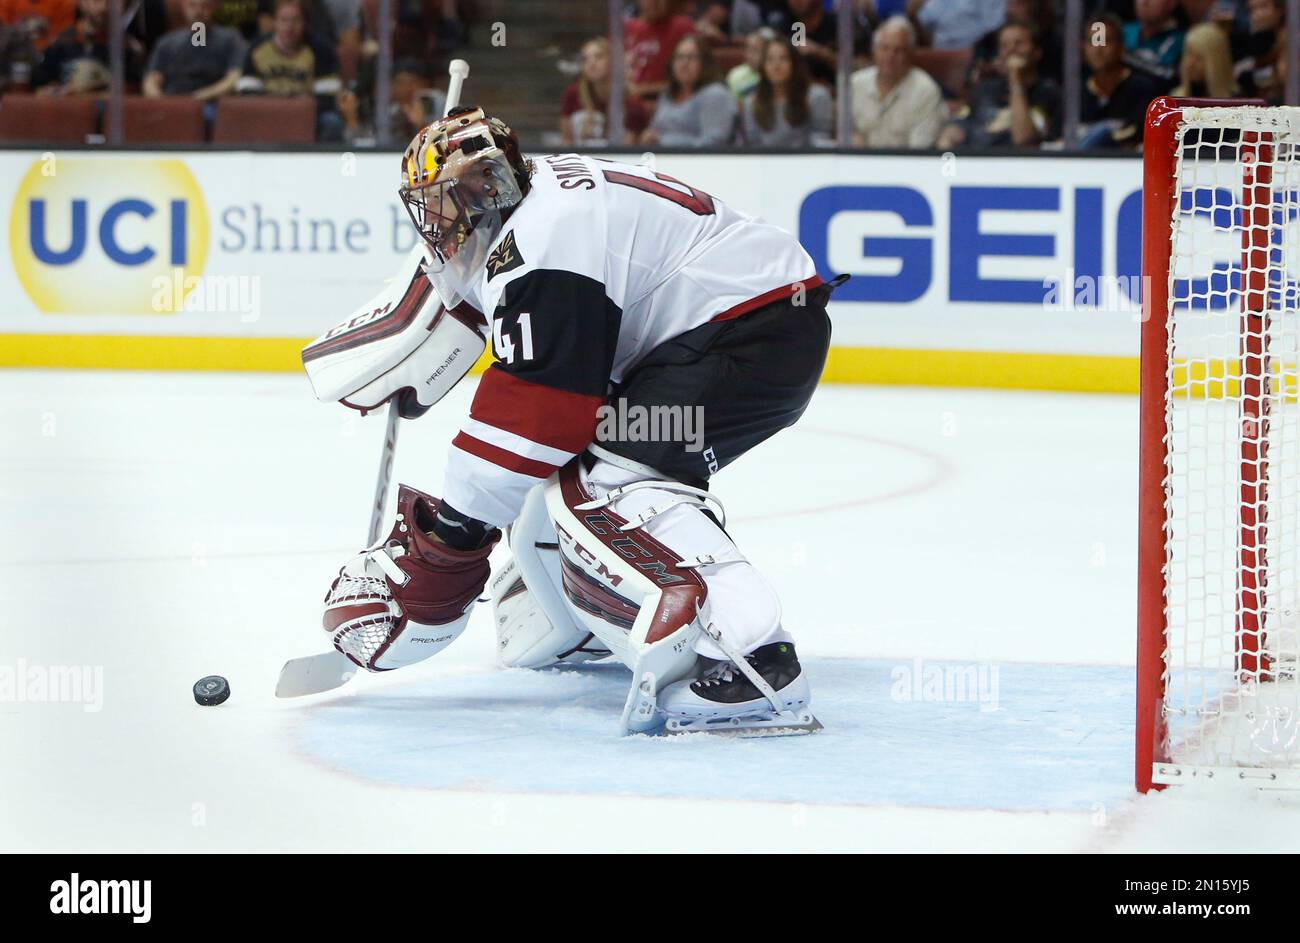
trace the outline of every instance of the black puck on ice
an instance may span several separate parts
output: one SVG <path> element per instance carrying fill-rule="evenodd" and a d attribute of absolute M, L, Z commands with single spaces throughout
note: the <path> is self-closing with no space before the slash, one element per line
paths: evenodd
<path fill-rule="evenodd" d="M 230 685 L 224 677 L 214 675 L 205 677 L 196 682 L 193 688 L 193 693 L 196 703 L 203 706 L 214 706 L 225 702 L 230 696 Z"/>

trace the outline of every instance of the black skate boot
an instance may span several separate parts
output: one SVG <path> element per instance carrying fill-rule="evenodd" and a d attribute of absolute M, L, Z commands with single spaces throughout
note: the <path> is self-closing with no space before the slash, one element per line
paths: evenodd
<path fill-rule="evenodd" d="M 668 716 L 668 732 L 702 731 L 739 733 L 746 730 L 761 733 L 810 732 L 821 727 L 807 708 L 811 699 L 810 690 L 791 642 L 778 642 L 760 647 L 745 657 L 746 662 L 772 688 L 780 710 L 738 666 L 730 661 L 713 661 L 697 680 L 678 682 L 665 689 L 659 700 L 659 707 Z"/>
<path fill-rule="evenodd" d="M 691 691 L 700 698 L 714 703 L 730 705 L 764 699 L 763 695 L 748 677 L 729 661 L 713 663 L 699 679 L 690 684 Z M 788 642 L 777 642 L 758 648 L 745 658 L 779 695 L 792 682 L 801 676 L 802 672 L 793 644 Z"/>

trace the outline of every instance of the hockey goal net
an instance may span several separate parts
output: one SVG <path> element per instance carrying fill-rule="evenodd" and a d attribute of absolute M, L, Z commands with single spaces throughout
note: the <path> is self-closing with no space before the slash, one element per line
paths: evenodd
<path fill-rule="evenodd" d="M 1296 282 L 1300 274 L 1300 109 L 1161 98 L 1148 111 L 1144 163 L 1144 318 L 1142 327 L 1139 579 L 1137 693 L 1137 788 L 1204 780 L 1278 788 L 1300 788 L 1300 684 L 1297 667 L 1300 590 L 1300 404 L 1297 400 L 1300 335 Z"/>

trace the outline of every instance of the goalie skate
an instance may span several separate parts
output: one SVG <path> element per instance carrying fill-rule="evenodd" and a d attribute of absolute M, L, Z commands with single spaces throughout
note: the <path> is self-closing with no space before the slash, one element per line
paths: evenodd
<path fill-rule="evenodd" d="M 743 738 L 802 735 L 814 733 L 824 728 L 810 710 L 806 708 L 797 712 L 787 711 L 760 716 L 704 719 L 698 718 L 671 718 L 665 723 L 664 734 L 669 736 L 695 733 Z"/>
<path fill-rule="evenodd" d="M 664 732 L 668 734 L 705 733 L 747 737 L 807 734 L 823 728 L 810 709 L 810 688 L 799 664 L 792 643 L 779 642 L 764 646 L 745 656 L 717 662 L 696 680 L 672 685 L 665 690 L 659 708 L 666 716 Z"/>

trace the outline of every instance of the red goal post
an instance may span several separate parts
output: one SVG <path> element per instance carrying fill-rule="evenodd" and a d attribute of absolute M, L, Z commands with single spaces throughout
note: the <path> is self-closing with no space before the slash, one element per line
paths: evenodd
<path fill-rule="evenodd" d="M 1300 689 L 1296 674 L 1300 592 L 1300 411 L 1296 394 L 1300 344 L 1295 279 L 1300 276 L 1299 185 L 1300 108 L 1268 108 L 1257 102 L 1157 98 L 1148 109 L 1144 149 L 1143 323 L 1141 331 L 1136 783 L 1140 791 L 1201 779 L 1271 788 L 1300 788 Z"/>

